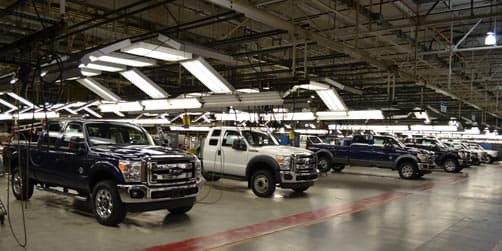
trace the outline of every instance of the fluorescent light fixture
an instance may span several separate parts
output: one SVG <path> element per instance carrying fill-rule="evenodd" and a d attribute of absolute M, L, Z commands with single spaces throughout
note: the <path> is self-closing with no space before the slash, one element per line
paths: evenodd
<path fill-rule="evenodd" d="M 190 59 L 192 58 L 192 54 L 190 53 L 165 47 L 157 45 L 144 42 L 137 42 L 120 50 L 123 52 L 140 56 L 148 57 L 166 61 L 178 61 Z"/>
<path fill-rule="evenodd" d="M 166 92 L 149 78 L 136 69 L 131 69 L 133 70 L 123 71 L 125 72 L 120 72 L 120 74 L 140 89 L 145 93 L 152 98 L 156 99 L 159 98 L 166 98 L 170 95 Z"/>
<path fill-rule="evenodd" d="M 316 91 L 316 92 L 328 109 L 332 111 L 342 111 L 347 110 L 347 107 L 342 99 L 338 93 L 333 89 L 330 89 L 326 90 L 320 90 Z"/>
<path fill-rule="evenodd" d="M 173 99 L 151 100 L 145 100 L 140 102 L 144 106 L 144 110 L 152 111 L 155 110 L 163 110 L 186 109 L 197 109 L 202 107 L 202 105 L 198 100 L 197 98 L 181 98 L 177 99 Z"/>
<path fill-rule="evenodd" d="M 92 61 L 97 61 L 113 63 L 117 64 L 126 65 L 134 67 L 140 67 L 151 66 L 155 65 L 155 60 L 143 58 L 122 53 L 116 52 L 112 52 L 108 54 L 106 54 L 99 52 L 97 52 L 90 55 L 89 58 Z"/>
<path fill-rule="evenodd" d="M 263 118 L 268 121 L 272 120 L 285 121 L 302 121 L 315 120 L 316 118 L 312 112 L 297 112 L 293 113 L 281 113 L 267 114 L 263 115 Z"/>
<path fill-rule="evenodd" d="M 49 71 L 41 71 L 40 76 L 40 77 L 44 77 L 48 72 Z"/>
<path fill-rule="evenodd" d="M 181 61 L 181 65 L 185 68 L 200 81 L 209 89 L 213 92 L 218 94 L 225 93 L 230 93 L 234 91 L 234 88 L 208 63 L 202 58 L 198 56 L 198 58 L 182 62 Z"/>
<path fill-rule="evenodd" d="M 224 113 L 214 114 L 217 121 L 249 121 L 253 122 L 255 121 L 259 121 L 259 117 L 258 114 L 254 113 L 241 112 L 237 112 L 233 113 L 234 112 L 230 112 L 228 113 Z"/>
<path fill-rule="evenodd" d="M 120 117 L 124 117 L 126 116 L 122 113 L 118 111 L 113 111 L 113 113 Z"/>
<path fill-rule="evenodd" d="M 361 110 L 357 111 L 339 111 L 321 112 L 317 112 L 316 115 L 319 120 L 361 120 L 372 119 L 376 120 L 380 119 L 384 119 L 384 117 L 382 111 L 378 110 Z"/>
<path fill-rule="evenodd" d="M 232 105 L 237 106 L 250 106 L 273 105 L 282 105 L 284 101 L 279 92 L 271 91 L 270 92 L 254 93 L 249 93 L 239 94 L 238 97 L 240 101 L 237 103 Z"/>
<path fill-rule="evenodd" d="M 260 92 L 258 88 L 243 88 L 241 89 L 237 89 L 235 90 L 239 93 L 258 93 Z"/>
<path fill-rule="evenodd" d="M 223 95 L 221 94 L 217 95 L 212 95 L 199 98 L 204 105 L 204 108 L 215 108 L 226 107 L 234 105 L 240 102 L 240 101 L 236 95 Z"/>
<path fill-rule="evenodd" d="M 13 118 L 13 116 L 9 114 L 3 113 L 4 114 L 0 114 L 0 120 L 12 120 Z"/>
<path fill-rule="evenodd" d="M 18 78 L 14 77 L 8 82 L 11 84 L 15 84 L 18 80 Z"/>
<path fill-rule="evenodd" d="M 86 107 L 82 109 L 84 110 L 88 113 L 95 117 L 100 118 L 102 118 L 102 116 L 93 110 L 88 107 Z"/>
<path fill-rule="evenodd" d="M 29 101 L 22 97 L 12 92 L 7 92 L 8 95 L 13 98 L 17 100 L 21 103 L 22 103 L 27 106 L 31 108 L 37 108 L 39 107 L 35 105 Z"/>
<path fill-rule="evenodd" d="M 344 85 L 330 78 L 324 78 L 323 80 L 327 83 L 342 90 L 353 93 L 358 95 L 362 95 L 363 93 L 361 90 L 351 87 Z"/>
<path fill-rule="evenodd" d="M 418 119 L 424 119 L 426 124 L 430 124 L 431 122 L 430 118 L 427 112 L 428 111 L 424 111 L 422 112 L 414 112 L 414 116 Z"/>
<path fill-rule="evenodd" d="M 330 86 L 326 84 L 315 81 L 309 81 L 309 84 L 304 84 L 295 86 L 298 88 L 300 88 L 313 91 L 328 90 L 330 89 Z"/>
<path fill-rule="evenodd" d="M 10 113 L 9 112 L 19 109 L 16 106 L 8 102 L 3 99 L 0 99 L 0 104 L 4 105 L 5 106 L 6 106 L 11 109 L 11 110 L 6 113 Z"/>
<path fill-rule="evenodd" d="M 439 125 L 413 125 L 409 128 L 413 131 L 457 131 L 457 127 L 455 126 L 443 125 L 445 126 Z"/>
<path fill-rule="evenodd" d="M 87 64 L 81 64 L 80 63 L 79 68 L 87 68 L 100 71 L 113 72 L 117 72 L 126 70 L 126 68 L 124 65 L 114 64 L 116 63 L 100 62 L 90 62 Z"/>
<path fill-rule="evenodd" d="M 81 74 L 84 76 L 96 76 L 101 74 L 101 71 L 90 69 L 83 67 L 81 67 L 80 70 L 81 70 Z"/>
<path fill-rule="evenodd" d="M 117 103 L 117 110 L 123 112 L 133 112 L 142 111 L 144 107 L 142 106 L 140 102 L 136 101 L 137 102 L 123 102 Z"/>
<path fill-rule="evenodd" d="M 107 88 L 102 85 L 98 82 L 91 78 L 86 78 L 82 79 L 78 79 L 77 82 L 78 82 L 96 94 L 100 97 L 107 101 L 119 101 L 120 97 L 115 94 Z"/>
<path fill-rule="evenodd" d="M 14 118 L 18 118 L 20 120 L 42 119 L 49 118 L 59 118 L 59 113 L 53 112 L 37 112 L 33 113 L 28 113 L 14 114 L 13 116 Z"/>
<path fill-rule="evenodd" d="M 485 45 L 496 45 L 496 34 L 493 32 L 487 32 L 485 39 Z"/>

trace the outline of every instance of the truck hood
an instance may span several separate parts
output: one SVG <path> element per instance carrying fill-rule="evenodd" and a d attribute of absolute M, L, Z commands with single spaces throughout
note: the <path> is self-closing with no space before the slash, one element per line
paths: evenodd
<path fill-rule="evenodd" d="M 308 150 L 296 147 L 279 145 L 281 146 L 270 146 L 256 147 L 250 148 L 257 151 L 261 153 L 266 153 L 272 155 L 281 155 L 302 154 L 312 154 L 314 153 Z"/>
<path fill-rule="evenodd" d="M 428 150 L 412 147 L 406 147 L 405 150 L 412 154 L 422 153 L 423 154 L 433 154 L 434 152 Z"/>
<path fill-rule="evenodd" d="M 160 146 L 142 145 L 122 146 L 112 145 L 102 145 L 93 147 L 91 149 L 101 155 L 106 155 L 114 157 L 121 159 L 127 159 L 164 158 L 168 157 L 171 158 L 177 158 L 190 159 L 194 157 L 192 154 L 187 153 L 180 150 L 177 150 L 167 147 Z"/>

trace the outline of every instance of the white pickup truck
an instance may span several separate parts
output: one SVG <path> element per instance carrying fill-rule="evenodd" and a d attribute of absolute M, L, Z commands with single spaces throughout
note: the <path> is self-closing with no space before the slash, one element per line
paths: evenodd
<path fill-rule="evenodd" d="M 313 185 L 319 174 L 316 166 L 316 158 L 312 151 L 299 148 L 279 145 L 276 139 L 269 133 L 257 129 L 230 127 L 216 127 L 211 129 L 202 147 L 202 169 L 203 177 L 209 181 L 216 181 L 221 178 L 225 178 L 248 181 L 248 185 L 258 197 L 270 197 L 275 192 L 276 186 L 292 189 L 297 192 L 303 192 Z"/>

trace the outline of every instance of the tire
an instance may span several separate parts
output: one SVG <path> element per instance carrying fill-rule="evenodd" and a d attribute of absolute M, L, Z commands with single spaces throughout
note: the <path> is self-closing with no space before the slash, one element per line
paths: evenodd
<path fill-rule="evenodd" d="M 423 177 L 425 174 L 426 173 L 419 172 L 417 174 L 416 172 L 416 177 L 419 178 Z"/>
<path fill-rule="evenodd" d="M 317 167 L 320 172 L 324 172 L 325 173 L 329 171 L 332 167 L 332 160 L 328 156 L 322 155 L 324 156 L 320 156 L 318 160 L 318 165 Z"/>
<path fill-rule="evenodd" d="M 14 195 L 17 200 L 28 200 L 32 197 L 34 190 L 34 184 L 31 180 L 25 181 L 22 179 L 19 168 L 15 168 L 12 172 L 11 179 L 11 185 L 12 191 Z"/>
<path fill-rule="evenodd" d="M 412 179 L 416 178 L 416 173 L 417 175 L 418 171 L 416 164 L 410 161 L 404 161 L 399 165 L 399 169 L 398 169 L 400 177 L 404 179 Z"/>
<path fill-rule="evenodd" d="M 127 213 L 125 204 L 121 202 L 119 195 L 117 191 L 115 182 L 108 180 L 104 180 L 96 184 L 93 189 L 92 204 L 93 211 L 95 215 L 96 219 L 100 224 L 110 226 L 115 226 L 123 221 Z"/>
<path fill-rule="evenodd" d="M 341 172 L 345 167 L 345 165 L 341 164 L 335 164 L 332 166 L 332 170 L 335 172 Z"/>
<path fill-rule="evenodd" d="M 443 168 L 446 172 L 453 173 L 459 172 L 461 169 L 459 165 L 458 161 L 453 158 L 449 157 L 451 158 L 446 158 L 443 162 L 442 167 L 443 165 Z"/>
<path fill-rule="evenodd" d="M 271 197 L 272 195 L 275 191 L 276 187 L 274 178 L 271 172 L 267 170 L 256 170 L 251 177 L 251 182 L 250 180 L 251 187 L 255 195 L 259 197 Z"/>
<path fill-rule="evenodd" d="M 192 205 L 183 207 L 169 208 L 168 210 L 171 214 L 178 215 L 184 214 L 192 209 L 193 205 L 192 203 Z"/>
<path fill-rule="evenodd" d="M 487 162 L 488 164 L 492 164 L 494 162 L 494 158 L 492 156 L 488 155 L 487 158 Z"/>
<path fill-rule="evenodd" d="M 202 171 L 202 175 L 206 181 L 215 182 L 213 181 L 218 181 L 221 177 L 218 176 L 214 174 L 203 172 Z"/>

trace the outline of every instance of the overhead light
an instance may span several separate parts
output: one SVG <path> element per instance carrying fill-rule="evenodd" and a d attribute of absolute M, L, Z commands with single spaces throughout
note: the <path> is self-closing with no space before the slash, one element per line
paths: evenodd
<path fill-rule="evenodd" d="M 495 32 L 487 32 L 485 39 L 485 45 L 496 45 L 496 36 Z"/>
<path fill-rule="evenodd" d="M 182 62 L 181 61 L 181 65 L 185 68 L 200 81 L 209 89 L 213 92 L 218 94 L 225 93 L 229 93 L 233 92 L 234 88 L 208 63 L 202 58 L 198 56 L 198 58 Z"/>
<path fill-rule="evenodd" d="M 119 101 L 120 97 L 115 94 L 107 88 L 102 85 L 98 82 L 93 79 L 89 78 L 85 78 L 83 79 L 78 79 L 77 82 L 78 82 L 99 96 L 105 100 L 110 101 Z"/>
<path fill-rule="evenodd" d="M 126 70 L 126 68 L 124 65 L 114 64 L 116 63 L 102 62 L 90 62 L 86 64 L 81 64 L 80 63 L 79 68 L 87 68 L 95 70 L 110 72 L 117 72 Z"/>
<path fill-rule="evenodd" d="M 313 91 L 328 90 L 330 89 L 330 86 L 326 84 L 315 81 L 309 81 L 309 84 L 304 84 L 295 86 L 295 87 L 304 89 Z"/>
<path fill-rule="evenodd" d="M 166 61 L 178 61 L 190 59 L 192 58 L 192 54 L 190 53 L 161 46 L 144 42 L 138 42 L 126 47 L 120 50 L 127 53 L 136 55 L 141 56 L 153 58 Z"/>
<path fill-rule="evenodd" d="M 120 72 L 120 74 L 152 98 L 156 99 L 157 98 L 166 98 L 170 95 L 166 92 L 149 78 L 136 69 L 132 69 L 124 72 Z"/>
<path fill-rule="evenodd" d="M 415 113 L 414 111 L 414 116 L 418 119 L 424 119 L 426 124 L 430 124 L 431 122 L 430 118 L 427 112 L 428 111 L 416 111 Z"/>
<path fill-rule="evenodd" d="M 378 110 L 360 110 L 358 111 L 337 111 L 321 112 L 317 112 L 316 115 L 319 120 L 359 120 L 374 119 L 372 120 L 384 119 L 384 117 L 382 111 Z"/>
<path fill-rule="evenodd" d="M 59 113 L 53 112 L 39 112 L 31 113 L 27 112 L 29 113 L 14 114 L 13 117 L 18 119 L 21 120 L 41 119 L 50 118 L 59 118 Z"/>
<path fill-rule="evenodd" d="M 0 120 L 12 120 L 13 118 L 13 116 L 12 115 L 3 113 L 4 114 L 0 114 Z"/>
<path fill-rule="evenodd" d="M 84 110 L 95 117 L 100 118 L 102 118 L 102 116 L 93 110 L 88 107 L 86 107 L 82 109 Z"/>
<path fill-rule="evenodd" d="M 282 113 L 266 114 L 262 117 L 266 120 L 290 121 L 302 121 L 315 120 L 316 118 L 312 112 L 297 112 L 293 113 Z"/>
<path fill-rule="evenodd" d="M 239 101 L 238 97 L 235 95 L 227 95 L 218 94 L 214 95 L 206 96 L 200 98 L 201 102 L 204 104 L 204 108 L 215 108 L 226 107 L 234 105 L 238 103 Z"/>
<path fill-rule="evenodd" d="M 92 61 L 97 61 L 113 63 L 117 64 L 126 65 L 134 67 L 142 67 L 155 65 L 155 60 L 143 58 L 122 53 L 116 52 L 112 52 L 108 54 L 100 53 L 102 52 L 97 52 L 90 55 L 89 58 Z"/>
<path fill-rule="evenodd" d="M 347 110 L 347 108 L 344 102 L 338 93 L 333 89 L 330 89 L 326 90 L 317 90 L 316 92 L 319 96 L 328 109 L 332 111 L 342 111 Z"/>
<path fill-rule="evenodd" d="M 84 76 L 96 76 L 101 74 L 101 71 L 90 69 L 83 67 L 81 67 L 80 70 L 81 70 L 81 74 Z"/>
<path fill-rule="evenodd" d="M 41 71 L 40 73 L 40 77 L 44 77 L 48 72 L 49 71 Z"/>
<path fill-rule="evenodd" d="M 19 109 L 16 106 L 8 102 L 3 99 L 0 99 L 0 104 L 4 104 L 2 105 L 9 107 L 11 110 L 5 113 L 9 113 L 10 112 Z"/>
<path fill-rule="evenodd" d="M 237 89 L 235 90 L 239 93 L 258 93 L 260 92 L 258 88 L 242 88 L 241 89 Z"/>
<path fill-rule="evenodd" d="M 145 110 L 150 110 L 148 111 L 157 110 L 163 110 L 186 109 L 194 109 L 201 108 L 202 104 L 199 102 L 197 98 L 181 98 L 177 99 L 173 99 L 151 100 L 147 100 L 141 101 L 141 103 L 144 107 Z"/>
<path fill-rule="evenodd" d="M 228 113 L 224 113 L 214 114 L 215 117 L 217 121 L 250 121 L 252 122 L 259 121 L 259 117 L 257 113 L 237 112 L 230 112 Z"/>
<path fill-rule="evenodd" d="M 12 92 L 7 92 L 8 95 L 13 98 L 17 100 L 30 108 L 37 108 L 39 107 L 35 105 L 29 101 L 22 97 Z"/>
<path fill-rule="evenodd" d="M 139 103 L 141 102 L 136 101 L 134 102 L 126 102 L 112 103 L 108 103 L 102 104 L 98 106 L 101 112 L 134 112 L 143 111 L 144 106 Z"/>
<path fill-rule="evenodd" d="M 16 77 L 12 77 L 12 79 L 8 82 L 11 84 L 15 84 L 18 80 L 18 78 Z"/>

